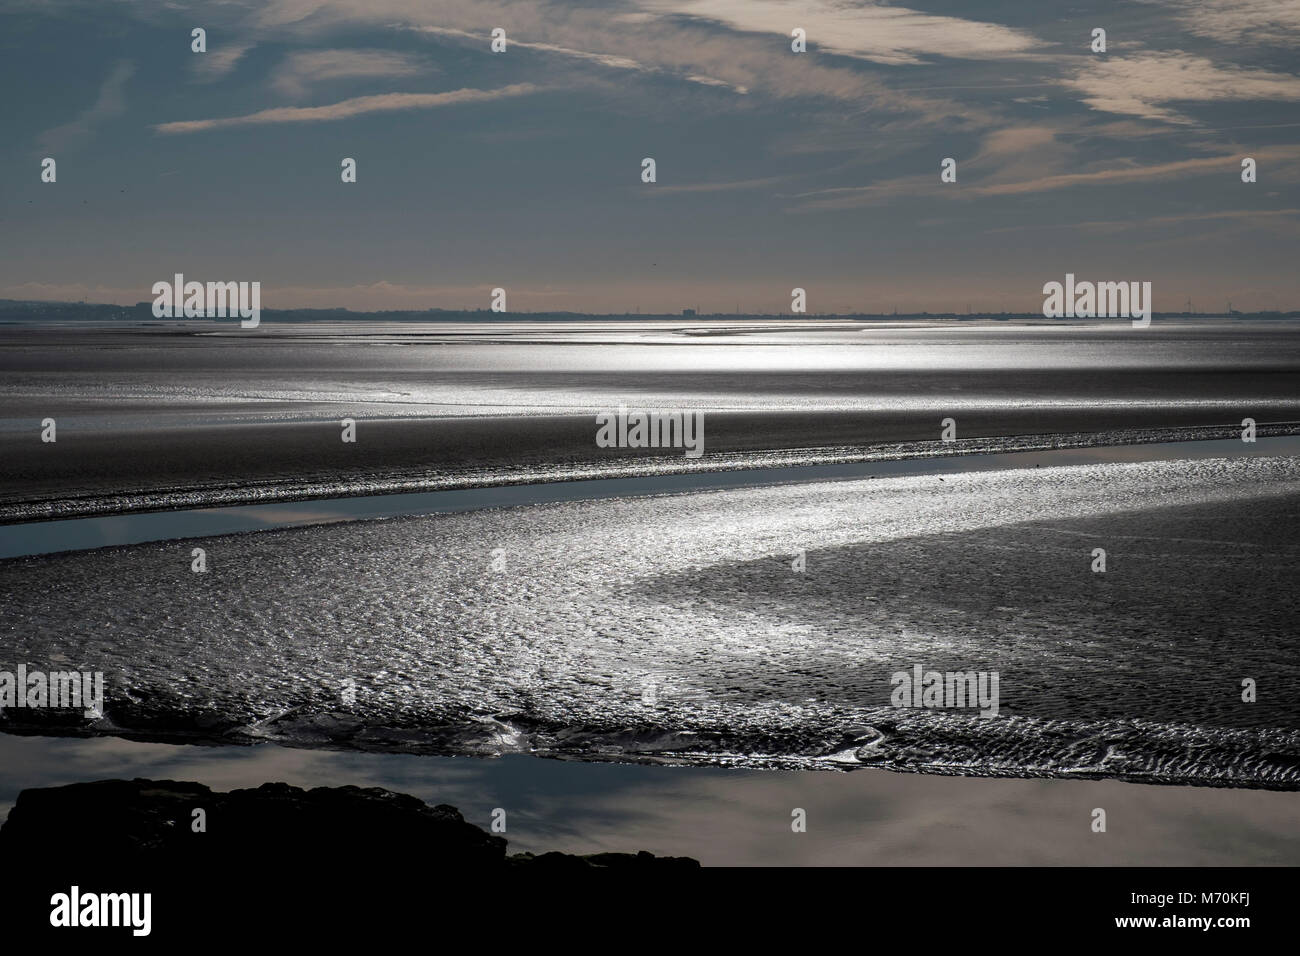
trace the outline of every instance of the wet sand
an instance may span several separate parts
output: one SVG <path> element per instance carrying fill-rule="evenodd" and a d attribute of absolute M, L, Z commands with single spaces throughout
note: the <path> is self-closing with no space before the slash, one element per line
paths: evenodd
<path fill-rule="evenodd" d="M 902 445 L 901 454 L 930 454 L 1022 444 L 1113 443 L 1235 436 L 1244 417 L 1254 417 L 1263 436 L 1300 430 L 1300 323 L 1199 323 L 1136 332 L 1123 327 L 978 325 L 896 329 L 842 325 L 831 330 L 755 323 L 692 336 L 684 326 L 604 323 L 559 326 L 519 323 L 499 328 L 301 326 L 249 333 L 196 334 L 215 322 L 175 327 L 0 328 L 0 521 L 199 505 L 205 492 L 215 504 L 550 480 L 576 474 L 636 474 L 649 469 L 745 467 L 746 457 L 780 453 L 793 465 L 815 449 L 848 461 Z M 620 406 L 701 410 L 705 415 L 704 458 L 687 460 L 681 452 L 596 447 L 594 414 Z M 940 443 L 941 420 L 957 421 L 957 445 Z M 41 421 L 57 420 L 57 442 L 41 442 Z M 356 443 L 341 441 L 343 418 L 357 421 Z M 172 493 L 193 493 L 182 502 L 165 500 Z M 125 498 L 153 494 L 144 505 Z"/>
<path fill-rule="evenodd" d="M 174 739 L 278 740 L 303 745 L 452 754 L 524 752 L 611 759 L 755 766 L 886 766 L 943 773 L 1090 776 L 1285 788 L 1300 786 L 1300 723 L 1295 621 L 1300 521 L 1300 459 L 1278 457 L 1104 464 L 827 482 L 550 504 L 232 535 L 0 562 L 3 643 L 22 661 L 60 661 L 106 672 L 110 698 L 101 732 Z M 891 674 L 913 668 L 1001 673 L 999 716 L 891 706 Z M 207 549 L 209 571 L 190 572 L 193 545 Z M 1259 701 L 1241 700 L 1241 679 L 1257 680 Z M 1108 551 L 1106 573 L 1091 571 L 1095 547 Z M 342 704 L 338 691 L 350 680 L 358 695 Z"/>
<path fill-rule="evenodd" d="M 1293 792 L 1300 783 L 1300 715 L 1295 628 L 1300 499 L 1294 459 L 1226 459 L 920 476 L 581 502 L 207 538 L 0 562 L 0 643 L 18 660 L 107 670 L 111 718 L 98 726 L 3 718 L 6 729 L 57 736 L 0 736 L 0 811 L 25 787 L 133 775 L 199 780 L 223 789 L 278 779 L 301 785 L 375 784 L 458 805 L 481 823 L 495 806 L 512 807 L 511 847 L 584 853 L 638 848 L 720 864 L 1297 864 Z M 196 337 L 187 330 L 87 330 L 44 337 L 0 329 L 0 516 L 69 507 L 86 514 L 257 500 L 398 489 L 654 471 L 644 452 L 594 448 L 594 411 L 618 406 L 701 409 L 707 414 L 705 469 L 830 458 L 1233 436 L 1246 414 L 1264 423 L 1260 435 L 1296 432 L 1300 338 L 1290 325 L 1201 327 L 1138 339 L 1119 329 L 864 331 L 864 346 L 835 332 L 642 330 L 504 330 L 485 336 L 283 330 L 261 339 Z M 999 718 L 891 709 L 890 673 L 916 665 L 1002 674 Z M 957 446 L 935 442 L 944 416 L 959 420 Z M 208 549 L 210 572 L 189 573 L 190 545 Z M 58 417 L 59 442 L 39 443 L 39 420 Z M 358 420 L 358 444 L 339 442 L 339 418 Z M 808 833 L 790 833 L 790 808 L 808 810 Z M 495 548 L 509 555 L 509 575 L 487 574 Z M 1089 830 L 1094 807 L 1111 815 L 1107 835 Z M 1258 702 L 1241 701 L 1240 678 L 1258 679 Z M 1096 546 L 1109 552 L 1105 576 L 1088 570 Z M 340 701 L 339 686 L 356 679 L 357 704 Z"/>

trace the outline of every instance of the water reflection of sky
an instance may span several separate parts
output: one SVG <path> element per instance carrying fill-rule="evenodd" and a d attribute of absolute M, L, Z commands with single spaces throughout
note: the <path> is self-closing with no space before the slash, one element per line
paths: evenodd
<path fill-rule="evenodd" d="M 695 857 L 708 865 L 1215 865 L 1300 865 L 1300 835 L 1295 826 L 1295 793 L 1138 785 L 1111 781 L 984 779 L 859 770 L 851 773 L 750 771 L 581 763 L 518 757 L 486 760 L 281 749 L 273 745 L 224 748 L 148 744 L 108 738 L 84 740 L 0 735 L 0 814 L 7 814 L 20 789 L 86 780 L 140 777 L 199 781 L 219 791 L 282 781 L 303 787 L 344 785 L 381 786 L 458 807 L 472 823 L 487 828 L 493 808 L 506 808 L 510 852 L 560 850 L 577 853 L 640 850 Z M 1108 810 L 1109 833 L 1091 833 L 1091 812 L 1097 806 Z M 790 832 L 791 809 L 807 810 L 807 833 Z"/>

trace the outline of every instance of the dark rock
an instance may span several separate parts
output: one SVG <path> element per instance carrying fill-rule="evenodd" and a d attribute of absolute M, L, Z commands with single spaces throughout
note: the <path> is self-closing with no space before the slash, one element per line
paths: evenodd
<path fill-rule="evenodd" d="M 267 783 L 257 788 L 219 792 L 194 782 L 137 780 L 112 780 L 22 791 L 0 831 L 0 858 L 56 864 L 60 861 L 98 860 L 119 868 L 143 867 L 214 876 L 228 872 L 263 880 L 278 867 L 291 867 L 295 874 L 325 870 L 382 875 L 398 867 L 441 876 L 465 870 L 502 869 L 514 874 L 609 869 L 629 871 L 694 868 L 700 864 L 688 858 L 660 858 L 648 853 L 601 853 L 583 857 L 560 853 L 506 855 L 507 841 L 465 821 L 457 808 L 446 805 L 431 807 L 415 797 L 379 788 L 325 787 L 305 790 L 282 783 Z M 206 832 L 193 832 L 194 810 L 205 811 Z"/>

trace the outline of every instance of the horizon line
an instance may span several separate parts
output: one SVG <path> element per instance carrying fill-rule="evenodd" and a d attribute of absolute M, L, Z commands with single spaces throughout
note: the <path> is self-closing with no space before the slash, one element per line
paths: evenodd
<path fill-rule="evenodd" d="M 482 308 L 449 308 L 433 306 L 424 308 L 356 310 L 341 306 L 305 306 L 289 308 L 263 307 L 260 313 L 345 313 L 352 316 L 405 315 L 441 313 L 490 317 L 537 316 L 676 318 L 783 318 L 792 319 L 821 318 L 888 317 L 976 318 L 983 317 L 1036 318 L 1063 322 L 1067 317 L 1048 317 L 1040 312 L 1016 312 L 1004 310 L 928 311 L 786 313 L 782 312 L 704 312 L 689 308 L 676 312 L 611 312 L 585 312 L 570 310 L 513 310 L 501 312 Z M 161 321 L 205 321 L 216 316 L 177 316 L 160 319 L 152 315 L 152 302 L 144 300 L 128 305 L 80 300 L 0 299 L 0 308 L 35 307 L 39 306 L 131 311 L 148 308 L 149 318 Z M 1291 309 L 1245 310 L 1230 309 L 1206 311 L 1187 310 L 1175 311 L 1152 311 L 1151 316 L 1201 317 L 1300 316 L 1300 307 Z M 1089 317 L 1068 317 L 1072 322 L 1081 319 L 1105 320 L 1116 317 L 1093 316 Z"/>

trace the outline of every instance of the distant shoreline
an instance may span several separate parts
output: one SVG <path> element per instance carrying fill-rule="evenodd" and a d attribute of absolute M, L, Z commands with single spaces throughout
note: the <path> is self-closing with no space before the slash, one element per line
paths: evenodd
<path fill-rule="evenodd" d="M 793 321 L 805 323 L 821 320 L 877 322 L 882 321 L 942 320 L 946 322 L 1035 320 L 1050 324 L 1128 323 L 1128 319 L 1048 319 L 1040 312 L 976 312 L 806 313 L 701 313 L 690 310 L 672 313 L 657 312 L 595 313 L 565 311 L 535 312 L 447 309 L 354 311 L 342 308 L 265 309 L 261 312 L 263 322 L 381 321 L 386 322 L 475 322 L 498 323 L 524 321 L 637 321 L 660 320 L 716 322 L 725 321 Z M 39 321 L 84 321 L 165 323 L 212 321 L 207 317 L 155 318 L 150 301 L 129 306 L 78 302 L 33 301 L 0 299 L 0 323 L 11 324 Z M 1270 311 L 1249 312 L 1152 312 L 1152 319 L 1208 319 L 1271 320 L 1300 318 L 1300 310 Z"/>

